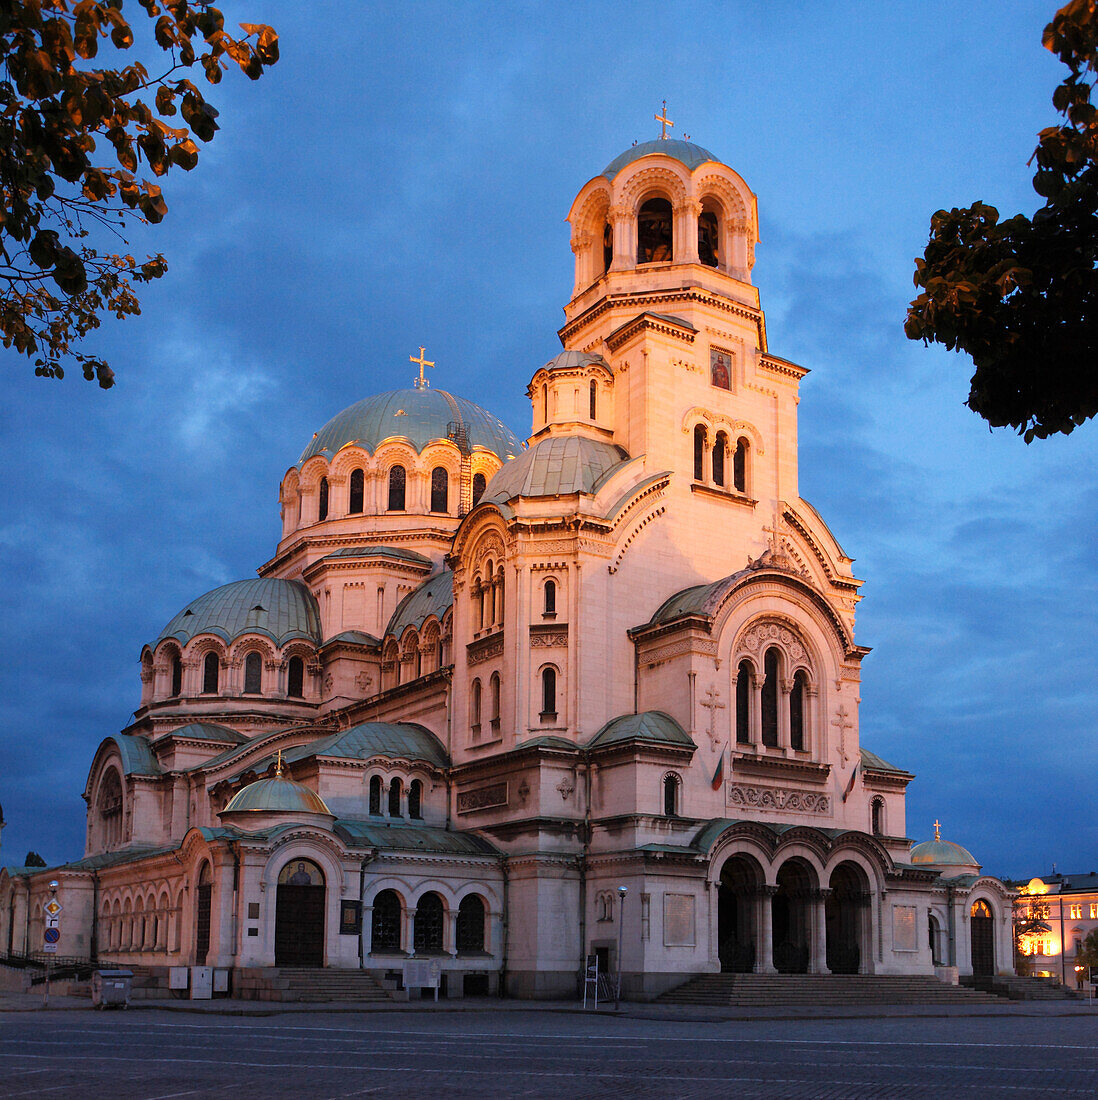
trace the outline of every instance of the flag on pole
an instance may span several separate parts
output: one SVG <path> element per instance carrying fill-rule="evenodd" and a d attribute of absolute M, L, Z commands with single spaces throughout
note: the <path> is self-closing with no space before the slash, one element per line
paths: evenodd
<path fill-rule="evenodd" d="M 853 789 L 858 771 L 858 764 L 855 765 L 842 797 L 843 804 L 846 802 Z"/>
<path fill-rule="evenodd" d="M 723 778 L 724 752 L 722 748 L 719 760 L 711 781 L 712 788 L 716 790 L 720 788 Z"/>

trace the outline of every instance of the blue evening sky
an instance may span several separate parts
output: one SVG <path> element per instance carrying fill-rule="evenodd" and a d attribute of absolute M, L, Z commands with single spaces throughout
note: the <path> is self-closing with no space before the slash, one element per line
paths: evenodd
<path fill-rule="evenodd" d="M 966 358 L 907 342 L 901 325 L 933 211 L 984 199 L 1008 214 L 1036 209 L 1027 165 L 1038 129 L 1055 121 L 1050 99 L 1062 67 L 1039 43 L 1051 2 L 833 2 L 277 4 L 269 0 L 227 0 L 227 18 L 275 25 L 283 60 L 256 84 L 233 72 L 211 94 L 223 127 L 193 173 L 164 180 L 169 218 L 130 237 L 133 253 L 165 252 L 171 272 L 143 294 L 143 317 L 105 325 L 88 345 L 110 358 L 120 381 L 107 393 L 79 379 L 43 383 L 10 351 L 0 441 L 13 467 L 0 532 L 4 585 L 0 763 L 4 863 L 35 847 L 52 863 L 83 854 L 83 785 L 95 746 L 127 723 L 139 699 L 138 652 L 190 598 L 252 571 L 272 553 L 279 532 L 278 481 L 317 428 L 350 402 L 412 381 L 408 356 L 423 344 L 438 365 L 431 382 L 486 405 L 522 436 L 529 432 L 528 378 L 554 351 L 573 272 L 565 214 L 577 190 L 625 147 L 659 134 L 652 117 L 664 97 L 677 128 L 739 171 L 758 196 L 762 238 L 755 268 L 773 352 L 811 368 L 800 401 L 801 490 L 827 521 L 865 580 L 857 639 L 874 650 L 863 665 L 861 732 L 864 746 L 918 774 L 908 793 L 908 836 L 927 840 L 935 817 L 993 873 L 1011 876 L 1095 868 L 1096 680 L 1096 425 L 1028 447 L 1009 431 L 992 432 L 963 406 L 972 365 Z"/>

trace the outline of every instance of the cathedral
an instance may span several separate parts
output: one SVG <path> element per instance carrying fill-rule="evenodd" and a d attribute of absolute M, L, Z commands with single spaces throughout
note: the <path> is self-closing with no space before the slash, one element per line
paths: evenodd
<path fill-rule="evenodd" d="M 702 973 L 985 974 L 1012 970 L 1011 893 L 957 843 L 909 840 L 904 791 L 914 776 L 864 746 L 858 721 L 862 647 L 853 631 L 860 586 L 850 559 L 798 488 L 798 388 L 808 369 L 773 354 L 752 273 L 758 236 L 757 198 L 734 170 L 696 144 L 664 137 L 628 148 L 581 188 L 568 214 L 576 274 L 555 354 L 529 377 L 531 424 L 525 443 L 480 404 L 431 386 L 425 348 L 410 358 L 410 388 L 364 397 L 316 430 L 280 482 L 281 538 L 256 575 L 196 596 L 140 652 L 141 696 L 132 724 L 103 740 L 90 761 L 84 857 L 56 868 L 0 871 L 0 943 L 10 956 L 41 952 L 51 880 L 64 907 L 59 954 L 135 966 L 165 989 L 172 968 L 207 966 L 229 971 L 236 995 L 263 996 L 284 969 L 364 970 L 391 986 L 406 960 L 431 960 L 447 996 L 575 997 L 591 956 L 635 999 L 650 999 Z"/>

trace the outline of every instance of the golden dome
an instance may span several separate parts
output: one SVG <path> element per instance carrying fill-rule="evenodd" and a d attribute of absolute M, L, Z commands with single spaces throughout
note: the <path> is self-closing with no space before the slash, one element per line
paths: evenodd
<path fill-rule="evenodd" d="M 304 785 L 281 775 L 271 778 L 262 779 L 247 785 L 236 793 L 222 812 L 226 814 L 238 812 L 273 813 L 304 813 L 334 816 L 319 795 Z"/>

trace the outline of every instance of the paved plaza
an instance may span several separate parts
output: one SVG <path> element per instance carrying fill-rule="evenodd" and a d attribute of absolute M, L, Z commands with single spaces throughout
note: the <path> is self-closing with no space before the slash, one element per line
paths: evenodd
<path fill-rule="evenodd" d="M 140 1097 L 149 1100 L 212 1097 L 489 1097 L 767 1097 L 825 1098 L 868 1097 L 1090 1097 L 1098 1093 L 1098 1013 L 1038 1011 L 1025 1014 L 848 1016 L 738 1019 L 630 1005 L 621 1015 L 584 1015 L 570 1010 L 520 1007 L 482 1011 L 288 1012 L 259 1017 L 140 1008 L 110 1012 L 56 1010 L 0 1013 L 0 1096 Z"/>

